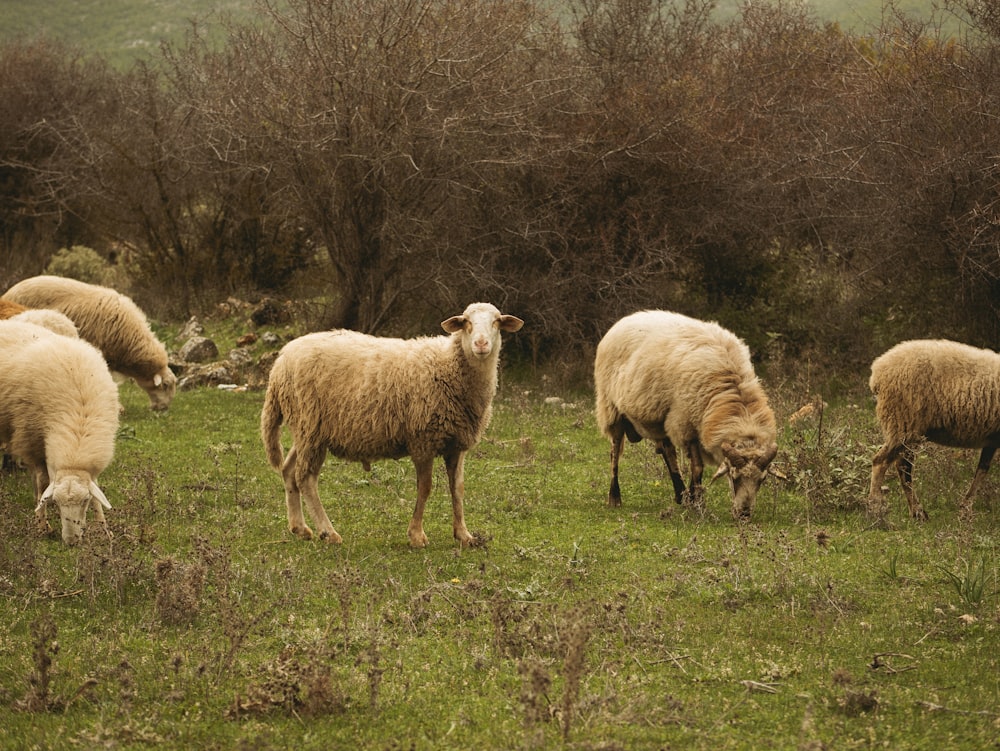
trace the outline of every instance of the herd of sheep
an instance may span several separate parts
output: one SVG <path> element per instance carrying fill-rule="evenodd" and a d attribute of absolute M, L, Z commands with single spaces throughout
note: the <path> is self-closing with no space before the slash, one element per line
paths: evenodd
<path fill-rule="evenodd" d="M 368 466 L 377 459 L 411 457 L 417 474 L 417 500 L 407 534 L 412 547 L 428 544 L 422 521 L 436 456 L 444 459 L 452 499 L 454 536 L 463 546 L 476 542 L 464 523 L 464 459 L 488 426 L 496 390 L 501 333 L 520 331 L 524 321 L 487 303 L 475 303 L 440 324 L 448 336 L 393 339 L 340 330 L 308 334 L 286 344 L 273 364 L 259 424 L 268 463 L 282 475 L 290 531 L 307 540 L 314 535 L 303 514 L 303 502 L 321 540 L 341 542 L 318 495 L 318 476 L 327 453 Z M 38 276 L 13 285 L 0 299 L 0 446 L 33 474 L 37 524 L 47 530 L 46 506 L 51 500 L 59 509 L 65 543 L 81 538 L 91 506 L 101 523 L 110 504 L 98 484 L 99 475 L 112 461 L 120 411 L 116 379 L 132 379 L 146 391 L 154 410 L 167 410 L 177 388 L 164 348 L 135 302 L 111 289 L 53 276 Z M 734 518 L 749 519 L 757 493 L 778 450 L 775 417 L 751 363 L 749 350 L 737 336 L 716 324 L 665 311 L 643 311 L 625 317 L 612 326 L 598 345 L 594 370 L 597 423 L 611 442 L 610 505 L 621 504 L 618 470 L 624 441 L 651 440 L 666 464 L 678 503 L 703 504 L 702 472 L 707 463 L 718 467 L 714 477 L 729 477 Z M 889 466 L 896 466 L 912 517 L 927 519 L 912 487 L 914 448 L 921 440 L 982 451 L 972 484 L 960 504 L 966 513 L 1000 443 L 1000 354 L 944 340 L 916 340 L 898 344 L 873 362 L 870 382 L 885 443 L 874 456 L 868 503 L 873 512 L 884 514 L 883 481 Z M 281 445 L 282 424 L 291 432 L 292 444 L 286 454 Z M 690 467 L 687 486 L 680 472 L 678 450 Z"/>

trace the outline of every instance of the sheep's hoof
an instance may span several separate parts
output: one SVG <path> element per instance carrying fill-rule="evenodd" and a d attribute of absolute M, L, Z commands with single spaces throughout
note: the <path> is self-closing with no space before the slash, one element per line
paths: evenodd
<path fill-rule="evenodd" d="M 331 529 L 331 530 L 320 533 L 320 540 L 324 541 L 331 544 L 342 544 L 342 538 L 336 531 Z"/>
<path fill-rule="evenodd" d="M 427 546 L 429 541 L 427 536 L 423 531 L 417 532 L 410 531 L 408 535 L 410 546 L 414 548 L 423 548 Z"/>
<path fill-rule="evenodd" d="M 475 543 L 475 539 L 472 534 L 469 533 L 467 529 L 454 530 L 454 538 L 464 547 L 472 547 Z"/>
<path fill-rule="evenodd" d="M 291 526 L 290 531 L 296 536 L 304 540 L 311 540 L 313 536 L 312 530 L 307 526 Z"/>

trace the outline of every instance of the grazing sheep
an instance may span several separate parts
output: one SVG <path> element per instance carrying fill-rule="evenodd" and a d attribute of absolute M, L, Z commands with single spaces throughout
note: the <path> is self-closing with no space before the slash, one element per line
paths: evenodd
<path fill-rule="evenodd" d="M 696 506 L 703 502 L 701 479 L 705 462 L 718 465 L 716 476 L 729 475 L 733 517 L 750 518 L 758 489 L 777 451 L 775 418 L 753 369 L 747 346 L 733 334 L 713 322 L 703 322 L 676 313 L 652 310 L 626 316 L 613 325 L 598 345 L 595 363 L 596 411 L 599 427 L 611 440 L 611 483 L 607 502 L 614 507 L 622 503 L 617 471 L 625 437 L 635 443 L 644 438 L 653 441 L 668 467 L 678 504 L 688 499 Z M 690 485 L 686 490 L 679 470 L 676 448 L 687 456 L 690 467 Z"/>
<path fill-rule="evenodd" d="M 0 320 L 8 319 L 29 309 L 26 306 L 0 298 Z"/>
<path fill-rule="evenodd" d="M 889 465 L 896 465 L 911 517 L 922 520 L 929 518 L 911 487 L 915 446 L 925 439 L 938 444 L 960 448 L 980 448 L 981 453 L 971 486 L 960 503 L 962 515 L 971 514 L 973 498 L 1000 443 L 1000 353 L 946 340 L 914 340 L 898 344 L 873 361 L 869 385 L 876 399 L 876 416 L 885 441 L 874 457 L 869 496 L 869 509 L 877 513 L 884 513 L 883 480 Z"/>
<path fill-rule="evenodd" d="M 408 530 L 409 543 L 416 548 L 428 544 L 422 522 L 425 504 L 431 489 L 433 459 L 443 455 L 452 496 L 454 537 L 464 545 L 474 542 L 463 520 L 464 461 L 467 451 L 477 444 L 489 422 L 496 388 L 501 331 L 518 332 L 524 322 L 485 303 L 476 303 L 440 324 L 451 336 L 423 337 L 409 340 L 381 338 L 344 330 L 309 334 L 286 344 L 272 367 L 261 417 L 261 432 L 269 464 L 283 474 L 290 531 L 308 540 L 313 536 L 302 513 L 302 496 L 322 540 L 339 543 L 342 539 L 332 525 L 318 497 L 317 478 L 328 451 L 340 458 L 360 462 L 367 470 L 374 459 L 411 457 L 417 473 L 417 502 Z M 286 421 L 294 441 L 286 457 L 282 456 L 279 427 Z"/>
<path fill-rule="evenodd" d="M 111 370 L 135 381 L 148 394 L 153 410 L 167 410 L 176 390 L 176 378 L 168 366 L 166 349 L 151 330 L 144 314 L 131 299 L 109 288 L 55 276 L 38 276 L 18 282 L 4 294 L 2 299 L 32 308 L 49 308 L 63 313 L 73 321 L 81 337 L 95 346 L 102 352 Z"/>
<path fill-rule="evenodd" d="M 58 506 L 62 523 L 62 538 L 68 545 L 78 540 L 83 534 L 88 509 L 93 505 L 98 521 L 105 522 L 103 509 L 111 507 L 96 481 L 113 457 L 119 410 L 117 390 L 104 359 L 98 350 L 83 340 L 63 337 L 35 324 L 6 320 L 0 322 L 0 440 L 8 451 L 27 465 L 33 476 L 37 518 L 40 528 L 48 529 L 45 511 L 46 503 L 52 499 Z"/>
<path fill-rule="evenodd" d="M 8 320 L 30 323 L 41 326 L 57 334 L 73 338 L 79 338 L 79 333 L 73 321 L 63 314 L 55 310 L 41 308 L 37 309 L 27 309 L 15 315 L 11 316 Z"/>

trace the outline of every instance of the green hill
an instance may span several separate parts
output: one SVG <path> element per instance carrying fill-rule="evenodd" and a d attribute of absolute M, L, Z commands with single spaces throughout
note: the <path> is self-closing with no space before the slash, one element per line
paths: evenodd
<path fill-rule="evenodd" d="M 258 13 L 253 0 L 227 0 L 223 3 L 204 0 L 66 0 L 4 0 L 0 5 L 0 40 L 42 34 L 61 38 L 85 50 L 103 54 L 116 66 L 126 66 L 134 60 L 156 53 L 162 40 L 181 41 L 194 22 L 211 34 L 222 30 L 221 20 L 227 16 L 240 20 L 252 19 Z M 883 15 L 882 0 L 803 0 L 819 20 L 836 20 L 846 28 L 861 30 L 877 26 Z M 900 9 L 919 18 L 929 18 L 936 0 L 896 0 Z M 719 12 L 725 16 L 734 12 L 741 0 L 718 0 Z"/>
<path fill-rule="evenodd" d="M 43 35 L 60 38 L 87 51 L 103 54 L 115 65 L 126 66 L 133 61 L 157 52 L 161 42 L 165 40 L 181 41 L 195 23 L 211 33 L 222 29 L 221 21 L 228 15 L 241 20 L 252 18 L 256 13 L 253 0 L 227 0 L 223 3 L 206 0 L 76 0 L 4 0 L 0 5 L 0 39 Z"/>

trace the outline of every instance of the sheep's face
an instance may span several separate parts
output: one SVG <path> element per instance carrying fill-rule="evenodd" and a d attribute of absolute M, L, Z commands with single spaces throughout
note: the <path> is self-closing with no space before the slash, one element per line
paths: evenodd
<path fill-rule="evenodd" d="M 165 367 L 150 379 L 140 378 L 135 379 L 138 384 L 149 396 L 151 409 L 155 411 L 163 411 L 167 410 L 176 392 L 176 377 L 169 367 Z"/>
<path fill-rule="evenodd" d="M 50 500 L 55 502 L 59 510 L 62 528 L 62 538 L 65 543 L 72 545 L 81 539 L 86 527 L 87 513 L 91 505 L 111 508 L 103 493 L 87 473 L 62 473 L 47 487 L 43 493 L 36 512 L 44 513 L 44 505 Z M 102 511 L 99 518 L 103 518 Z"/>
<path fill-rule="evenodd" d="M 469 359 L 486 359 L 498 352 L 501 347 L 501 331 L 516 332 L 523 326 L 523 321 L 515 316 L 502 314 L 495 306 L 487 303 L 474 303 L 466 308 L 465 312 L 459 316 L 454 316 L 442 322 L 442 328 L 449 333 L 463 332 L 463 347 Z"/>
<path fill-rule="evenodd" d="M 766 478 L 768 469 L 777 452 L 777 444 L 772 444 L 762 449 L 754 444 L 736 446 L 724 442 L 722 449 L 725 458 L 716 475 L 725 474 L 728 478 L 732 496 L 732 514 L 736 520 L 748 520 L 751 516 L 759 487 Z"/>

